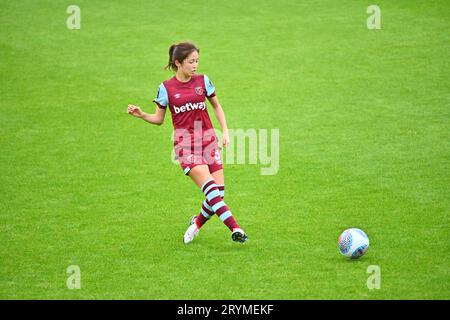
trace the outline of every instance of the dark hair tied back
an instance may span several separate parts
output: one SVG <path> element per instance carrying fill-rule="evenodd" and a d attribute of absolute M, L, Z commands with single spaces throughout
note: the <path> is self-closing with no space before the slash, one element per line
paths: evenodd
<path fill-rule="evenodd" d="M 185 60 L 188 55 L 195 51 L 199 53 L 199 49 L 191 42 L 183 42 L 176 44 L 172 44 L 169 49 L 169 61 L 165 69 L 167 69 L 175 71 L 178 69 L 175 63 L 177 60 L 181 63 Z"/>

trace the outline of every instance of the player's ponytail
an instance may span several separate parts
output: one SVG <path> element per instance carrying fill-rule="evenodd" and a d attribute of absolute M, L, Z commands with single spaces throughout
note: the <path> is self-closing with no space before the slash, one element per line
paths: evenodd
<path fill-rule="evenodd" d="M 176 44 L 172 44 L 169 49 L 169 61 L 167 65 L 164 69 L 169 70 L 177 71 L 177 67 L 175 61 L 179 61 L 181 63 L 185 60 L 188 55 L 195 51 L 199 53 L 199 49 L 191 42 L 184 42 Z"/>
<path fill-rule="evenodd" d="M 165 66 L 166 71 L 167 69 L 172 70 L 176 69 L 175 61 L 173 59 L 173 54 L 177 45 L 176 44 L 172 44 L 169 49 L 169 61 L 166 67 Z"/>

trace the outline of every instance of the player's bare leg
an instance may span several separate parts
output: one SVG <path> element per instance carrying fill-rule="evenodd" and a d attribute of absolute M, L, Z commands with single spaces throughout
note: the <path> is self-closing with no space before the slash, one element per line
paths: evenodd
<path fill-rule="evenodd" d="M 211 174 L 213 179 L 214 179 L 215 183 L 219 185 L 224 185 L 224 176 L 223 169 L 221 169 L 216 171 Z"/>
<path fill-rule="evenodd" d="M 194 182 L 200 189 L 204 183 L 208 180 L 212 179 L 212 177 L 211 173 L 210 173 L 207 165 L 198 165 L 196 166 L 190 170 L 188 174 Z"/>

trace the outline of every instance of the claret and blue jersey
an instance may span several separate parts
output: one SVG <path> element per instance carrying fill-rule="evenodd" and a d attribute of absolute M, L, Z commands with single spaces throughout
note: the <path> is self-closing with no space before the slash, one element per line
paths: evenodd
<path fill-rule="evenodd" d="M 175 76 L 170 79 L 165 81 L 159 86 L 157 96 L 154 102 L 161 108 L 169 108 L 171 112 L 173 124 L 175 129 L 184 129 L 193 132 L 196 121 L 202 121 L 202 130 L 214 129 L 207 111 L 206 102 L 206 97 L 211 97 L 215 96 L 215 87 L 206 75 L 193 75 L 188 82 L 180 82 Z"/>

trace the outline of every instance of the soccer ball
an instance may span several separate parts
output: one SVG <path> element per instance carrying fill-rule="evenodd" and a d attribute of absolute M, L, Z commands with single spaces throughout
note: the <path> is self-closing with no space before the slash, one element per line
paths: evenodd
<path fill-rule="evenodd" d="M 351 228 L 346 230 L 339 236 L 338 241 L 338 245 L 340 253 L 345 256 L 354 259 L 358 258 L 365 254 L 368 249 L 369 245 L 369 239 L 367 235 L 361 230 L 357 228 Z"/>

